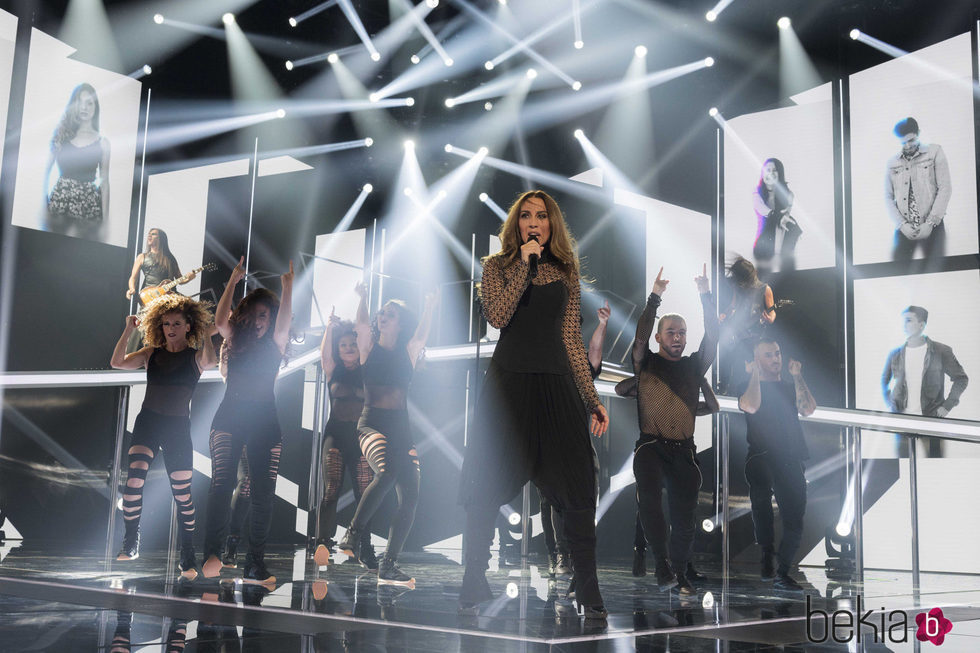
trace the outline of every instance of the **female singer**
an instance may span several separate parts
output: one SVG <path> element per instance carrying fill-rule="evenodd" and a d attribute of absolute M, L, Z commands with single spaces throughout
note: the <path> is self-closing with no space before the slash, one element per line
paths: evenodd
<path fill-rule="evenodd" d="M 407 392 L 415 366 L 423 353 L 437 300 L 435 293 L 426 296 L 422 317 L 418 322 L 402 300 L 389 300 L 380 310 L 373 324 L 368 321 L 366 287 L 361 283 L 356 287 L 360 297 L 355 326 L 365 391 L 364 407 L 358 425 L 360 448 L 375 474 L 374 478 L 363 492 L 350 526 L 338 548 L 365 565 L 364 557 L 360 549 L 368 523 L 386 494 L 395 487 L 399 505 L 389 531 L 387 547 L 378 567 L 378 584 L 414 585 L 414 579 L 396 566 L 397 558 L 411 529 L 418 500 L 420 477 L 419 460 L 410 428 L 407 406 Z"/>
<path fill-rule="evenodd" d="M 593 385 L 580 328 L 580 276 L 575 244 L 556 201 L 541 190 L 524 192 L 511 207 L 500 231 L 502 251 L 484 260 L 481 299 L 487 322 L 501 330 L 478 405 L 476 425 L 467 448 L 462 474 L 461 501 L 467 510 L 464 558 L 466 567 L 459 606 L 466 612 L 492 596 L 485 575 L 494 520 L 500 505 L 510 500 L 528 480 L 533 480 L 541 493 L 563 515 L 565 535 L 573 562 L 575 597 L 588 618 L 605 619 L 606 613 L 596 577 L 595 538 L 596 478 L 587 415 L 591 413 L 592 432 L 599 436 L 608 428 L 608 416 Z"/>
<path fill-rule="evenodd" d="M 332 537 L 336 529 L 337 504 L 346 471 L 350 477 L 357 503 L 371 481 L 373 473 L 359 446 L 357 421 L 363 411 L 364 401 L 363 378 L 354 325 L 350 322 L 342 321 L 332 311 L 321 342 L 321 361 L 323 373 L 328 380 L 328 390 L 331 404 L 329 418 L 324 428 L 322 471 L 324 482 L 324 494 L 320 504 L 318 521 L 320 534 L 314 554 L 316 565 L 323 566 L 328 564 Z M 361 559 L 368 569 L 377 569 L 377 560 L 370 542 L 370 531 L 364 529 L 360 546 Z"/>
<path fill-rule="evenodd" d="M 169 294 L 155 299 L 140 315 L 127 317 L 124 330 L 114 349 L 110 363 L 113 368 L 133 370 L 145 367 L 147 372 L 146 394 L 135 425 L 128 455 L 128 477 L 123 497 L 125 536 L 117 560 L 133 560 L 139 557 L 139 526 L 142 508 L 143 487 L 150 466 L 158 451 L 162 448 L 174 498 L 178 508 L 181 553 L 179 567 L 181 575 L 192 580 L 197 576 L 196 563 L 192 540 L 195 524 L 195 512 L 190 492 L 192 474 L 193 450 L 190 432 L 189 404 L 202 371 L 216 365 L 216 358 L 209 333 L 212 321 L 205 305 L 183 295 Z M 132 333 L 138 327 L 148 345 L 137 351 L 126 355 L 126 347 Z"/>
<path fill-rule="evenodd" d="M 282 445 L 282 437 L 275 404 L 274 388 L 279 368 L 284 359 L 290 335 L 293 266 L 290 260 L 289 272 L 281 276 L 282 300 L 267 289 L 259 288 L 246 295 L 232 312 L 231 303 L 236 285 L 244 276 L 243 257 L 233 270 L 216 309 L 216 327 L 225 340 L 222 347 L 221 364 L 226 376 L 226 392 L 213 420 L 210 441 L 212 464 L 212 479 L 209 493 L 203 571 L 206 577 L 218 577 L 222 566 L 221 554 L 230 515 L 230 499 L 236 486 L 238 465 L 244 446 L 251 483 L 251 499 L 249 545 L 243 572 L 244 582 L 274 584 L 276 578 L 268 572 L 264 560 L 265 545 L 271 521 L 275 488 Z"/>

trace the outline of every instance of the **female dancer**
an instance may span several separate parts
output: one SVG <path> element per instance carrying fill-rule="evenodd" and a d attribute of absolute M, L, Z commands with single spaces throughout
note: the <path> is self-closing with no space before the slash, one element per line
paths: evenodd
<path fill-rule="evenodd" d="M 43 177 L 45 196 L 47 203 L 47 230 L 88 238 L 97 238 L 109 213 L 109 177 L 110 143 L 100 133 L 100 107 L 95 88 L 85 82 L 75 87 L 51 140 L 51 150 Z M 50 172 L 56 162 L 60 176 L 49 194 L 48 187 Z"/>
<path fill-rule="evenodd" d="M 251 484 L 249 547 L 243 573 L 244 582 L 275 584 L 275 578 L 267 570 L 264 560 L 265 544 L 271 522 L 274 494 L 282 445 L 282 437 L 276 410 L 274 388 L 278 370 L 284 358 L 289 339 L 293 267 L 290 260 L 289 272 L 281 276 L 282 300 L 269 290 L 260 287 L 246 295 L 232 312 L 231 304 L 236 285 L 244 276 L 243 257 L 233 270 L 217 307 L 215 320 L 218 331 L 225 339 L 221 354 L 221 364 L 226 374 L 226 392 L 212 423 L 210 446 L 212 462 L 212 479 L 209 493 L 203 571 L 206 577 L 217 577 L 222 567 L 221 554 L 230 515 L 231 496 L 236 486 L 236 472 L 244 447 Z"/>
<path fill-rule="evenodd" d="M 467 447 L 462 474 L 461 501 L 467 510 L 464 558 L 466 567 L 459 605 L 465 611 L 492 597 L 485 575 L 494 520 L 500 505 L 511 499 L 528 480 L 533 480 L 542 494 L 564 517 L 564 531 L 573 563 L 576 600 L 590 618 L 604 619 L 606 614 L 596 577 L 595 540 L 596 478 L 587 415 L 592 414 L 592 431 L 600 436 L 608 428 L 608 417 L 591 380 L 580 328 L 580 275 L 574 240 L 554 199 L 540 190 L 524 192 L 513 204 L 500 231 L 502 252 L 485 259 L 481 295 L 484 316 L 491 325 L 502 329 L 479 402 L 477 425 Z"/>
<path fill-rule="evenodd" d="M 422 316 L 418 323 L 402 300 L 390 300 L 380 310 L 373 324 L 368 321 L 365 284 L 358 284 L 356 289 L 360 297 L 355 326 L 365 391 L 364 407 L 358 425 L 360 448 L 375 474 L 373 479 L 363 492 L 350 526 L 338 548 L 365 565 L 365 560 L 360 548 L 365 536 L 368 523 L 386 494 L 394 487 L 398 498 L 397 511 L 389 530 L 387 547 L 378 567 L 378 583 L 413 585 L 414 579 L 394 565 L 411 528 L 418 500 L 420 477 L 419 459 L 410 429 L 407 407 L 407 392 L 415 366 L 423 353 L 437 299 L 435 294 L 427 295 Z"/>
<path fill-rule="evenodd" d="M 778 254 L 780 261 L 780 272 L 795 269 L 795 249 L 797 241 L 802 232 L 797 221 L 789 214 L 792 208 L 794 195 L 789 189 L 786 181 L 784 166 L 780 159 L 770 158 L 765 161 L 758 184 L 753 194 L 753 204 L 757 219 L 757 232 L 753 250 L 753 256 L 760 267 L 769 268 L 774 257 Z"/>
<path fill-rule="evenodd" d="M 202 371 L 216 365 L 216 358 L 209 332 L 213 320 L 203 304 L 181 295 L 169 294 L 152 301 L 140 316 L 127 316 L 124 330 L 114 349 L 110 363 L 113 368 L 134 370 L 144 366 L 147 371 L 146 395 L 136 421 L 128 457 L 128 477 L 123 497 L 125 536 L 117 560 L 133 560 L 139 557 L 139 526 L 142 508 L 143 487 L 150 466 L 158 451 L 162 448 L 174 498 L 178 508 L 181 554 L 179 567 L 181 575 L 192 580 L 197 576 L 195 555 L 192 540 L 195 523 L 195 512 L 190 492 L 193 454 L 190 431 L 189 404 Z M 139 327 L 148 346 L 129 354 L 124 353 L 132 332 Z"/>
<path fill-rule="evenodd" d="M 744 368 L 744 363 L 753 359 L 753 342 L 762 334 L 763 328 L 776 320 L 776 305 L 770 285 L 760 281 L 755 266 L 745 258 L 738 256 L 729 266 L 727 274 L 735 284 L 731 303 L 728 309 L 720 315 L 723 333 L 722 342 L 727 345 L 729 360 L 726 391 L 738 387 Z"/>
<path fill-rule="evenodd" d="M 357 422 L 364 408 L 364 390 L 359 351 L 353 323 L 342 321 L 332 311 L 321 342 L 321 362 L 324 375 L 328 380 L 330 403 L 330 414 L 324 429 L 322 472 L 324 483 L 324 494 L 320 504 L 318 521 L 320 534 L 314 554 L 316 565 L 323 566 L 328 564 L 332 536 L 336 529 L 337 504 L 346 470 L 350 476 L 355 498 L 359 502 L 374 474 L 360 449 Z M 364 529 L 360 546 L 360 558 L 368 569 L 377 569 L 377 560 L 370 542 L 370 530 Z"/>

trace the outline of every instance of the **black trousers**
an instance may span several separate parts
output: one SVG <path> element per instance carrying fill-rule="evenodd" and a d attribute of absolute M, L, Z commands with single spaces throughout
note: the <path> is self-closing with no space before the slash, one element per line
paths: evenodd
<path fill-rule="evenodd" d="M 927 238 L 920 240 L 912 240 L 904 236 L 899 230 L 895 231 L 893 251 L 893 261 L 903 263 L 911 263 L 916 250 L 920 247 L 926 262 L 926 269 L 933 269 L 929 262 L 945 255 L 946 234 L 944 222 L 941 222 L 930 234 Z"/>
<path fill-rule="evenodd" d="M 785 460 L 767 453 L 750 453 L 745 462 L 745 477 L 748 483 L 756 542 L 767 552 L 775 552 L 774 516 L 771 499 L 775 496 L 783 526 L 783 535 L 778 550 L 778 573 L 786 574 L 792 565 L 802 538 L 804 516 L 806 505 L 806 483 L 803 463 L 798 460 Z"/>
<path fill-rule="evenodd" d="M 565 556 L 569 555 L 568 545 L 564 533 L 564 520 L 561 512 L 554 508 L 542 495 L 540 501 L 540 514 L 542 522 L 543 534 L 548 554 L 553 557 L 560 553 Z"/>
<path fill-rule="evenodd" d="M 693 440 L 677 443 L 654 440 L 639 442 L 634 454 L 633 468 L 636 483 L 640 520 L 654 556 L 658 562 L 669 558 L 676 569 L 683 570 L 692 555 L 695 532 L 695 515 L 702 478 L 696 459 Z M 668 521 L 662 508 L 662 493 L 666 486 L 670 532 L 668 541 Z"/>

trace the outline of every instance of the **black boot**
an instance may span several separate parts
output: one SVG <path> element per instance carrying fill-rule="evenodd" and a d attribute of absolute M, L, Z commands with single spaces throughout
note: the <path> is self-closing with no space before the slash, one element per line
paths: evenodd
<path fill-rule="evenodd" d="M 360 563 L 361 562 L 361 551 L 360 551 L 362 539 L 360 532 L 352 528 L 348 528 L 344 536 L 338 545 L 338 549 L 342 552 L 353 558 Z"/>
<path fill-rule="evenodd" d="M 193 546 L 186 545 L 181 547 L 181 554 L 178 568 L 181 578 L 189 580 L 195 580 L 198 575 L 196 556 L 194 551 Z"/>
<path fill-rule="evenodd" d="M 595 552 L 595 509 L 563 511 L 565 535 L 571 552 L 575 598 L 581 609 L 586 608 L 590 609 L 594 619 L 605 612 L 597 576 Z"/>
<path fill-rule="evenodd" d="M 760 567 L 760 575 L 763 580 L 772 580 L 775 576 L 775 567 L 774 562 L 775 554 L 770 550 L 763 550 Z"/>
<path fill-rule="evenodd" d="M 245 560 L 243 571 L 243 582 L 252 584 L 275 585 L 277 579 L 267 569 L 264 562 L 264 556 L 255 554 L 249 552 Z"/>
<path fill-rule="evenodd" d="M 686 566 L 685 577 L 693 584 L 695 584 L 707 582 L 708 578 L 703 574 L 697 571 L 692 562 L 688 562 Z"/>
<path fill-rule="evenodd" d="M 366 532 L 361 538 L 359 554 L 360 554 L 359 560 L 364 567 L 369 570 L 374 571 L 379 569 L 379 562 L 370 539 L 370 532 Z"/>
<path fill-rule="evenodd" d="M 557 558 L 557 554 L 548 553 L 548 574 L 550 578 L 556 578 Z"/>
<path fill-rule="evenodd" d="M 226 540 L 225 551 L 224 555 L 222 557 L 222 565 L 225 567 L 233 568 L 237 567 L 237 548 L 241 537 L 229 535 Z"/>
<path fill-rule="evenodd" d="M 573 573 L 572 566 L 569 555 L 561 552 L 559 552 L 556 557 L 555 572 L 556 577 L 570 577 Z"/>
<path fill-rule="evenodd" d="M 666 559 L 657 560 L 655 572 L 657 584 L 660 591 L 666 591 L 677 585 L 677 576 Z"/>
<path fill-rule="evenodd" d="M 378 569 L 378 584 L 401 585 L 414 585 L 415 579 L 410 576 L 398 568 L 395 564 L 395 558 L 386 553 L 382 557 Z"/>
<path fill-rule="evenodd" d="M 679 572 L 676 575 L 676 587 L 679 594 L 683 597 L 696 595 L 697 591 L 696 590 L 688 579 L 685 573 Z"/>
<path fill-rule="evenodd" d="M 645 552 L 645 548 L 634 547 L 634 553 L 632 571 L 632 575 L 635 577 L 642 577 L 646 575 Z"/>
<path fill-rule="evenodd" d="M 137 520 L 126 521 L 126 531 L 121 548 L 116 559 L 118 561 L 127 561 L 134 560 L 139 558 L 139 552 L 140 536 L 139 525 Z"/>

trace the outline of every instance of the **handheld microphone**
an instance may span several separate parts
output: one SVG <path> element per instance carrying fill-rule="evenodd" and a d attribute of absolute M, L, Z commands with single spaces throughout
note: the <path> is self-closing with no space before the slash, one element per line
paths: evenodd
<path fill-rule="evenodd" d="M 536 254 L 531 254 L 529 257 L 529 278 L 533 279 L 537 277 L 538 271 L 538 264 L 539 256 Z M 539 240 L 538 236 L 535 234 L 530 235 L 528 240 L 531 241 L 538 242 Z"/>

